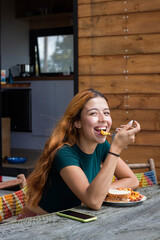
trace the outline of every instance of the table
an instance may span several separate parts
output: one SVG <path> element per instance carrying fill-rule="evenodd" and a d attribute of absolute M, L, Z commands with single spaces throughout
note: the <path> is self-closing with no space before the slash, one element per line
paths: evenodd
<path fill-rule="evenodd" d="M 160 186 L 156 186 L 148 187 L 139 189 L 139 192 L 145 195 L 148 198 L 143 203 L 135 205 L 131 207 L 122 207 L 108 206 L 105 202 L 99 211 L 90 210 L 85 206 L 80 206 L 75 209 L 85 213 L 91 214 L 97 216 L 97 220 L 92 222 L 87 223 L 83 223 L 73 220 L 57 216 L 55 213 L 29 218 L 24 219 L 3 224 L 0 227 L 0 239 L 7 240 L 31 239 L 46 240 L 56 239 L 57 240 L 61 239 L 70 240 L 104 240 L 108 239 L 113 240 L 156 240 L 160 239 Z"/>

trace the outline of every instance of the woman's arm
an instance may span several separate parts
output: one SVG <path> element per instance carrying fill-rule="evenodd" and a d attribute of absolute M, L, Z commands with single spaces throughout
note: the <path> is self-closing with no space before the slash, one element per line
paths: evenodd
<path fill-rule="evenodd" d="M 121 158 L 111 154 L 108 154 L 106 160 L 105 160 L 102 168 L 93 181 L 89 184 L 88 180 L 86 176 L 81 168 L 76 166 L 68 166 L 62 169 L 60 173 L 62 177 L 68 186 L 77 197 L 87 206 L 93 209 L 98 210 L 101 206 L 105 198 L 110 187 L 132 187 L 137 188 L 137 183 L 133 173 L 128 167 L 121 159 Z M 135 128 L 131 129 L 129 124 L 125 125 L 115 136 L 112 145 L 111 143 L 110 151 L 119 155 L 121 152 L 128 144 L 133 143 L 135 137 L 135 133 L 137 133 L 140 129 L 139 123 L 135 123 L 138 125 Z M 119 182 L 113 184 L 112 179 L 115 172 L 117 178 L 120 179 Z M 134 180 L 136 183 L 134 186 Z"/>
<path fill-rule="evenodd" d="M 138 187 L 138 180 L 135 176 L 134 174 L 129 167 L 125 164 L 121 158 L 115 159 L 117 158 L 109 154 L 106 160 L 106 167 L 103 163 L 103 167 L 93 181 L 92 181 L 90 185 L 86 176 L 80 167 L 74 166 L 69 166 L 62 169 L 60 173 L 62 177 L 66 183 L 75 195 L 87 206 L 93 209 L 97 210 L 100 208 L 109 189 L 110 188 L 126 187 L 130 187 L 134 189 Z M 112 182 L 111 184 L 114 173 L 119 180 L 113 183 Z M 113 166 L 115 165 L 116 167 Z M 115 173 L 114 171 L 115 168 Z"/>
<path fill-rule="evenodd" d="M 133 172 L 121 158 L 119 158 L 117 164 L 114 175 L 118 179 L 112 183 L 110 187 L 111 188 L 117 188 L 121 187 L 132 188 L 134 190 L 136 190 L 138 188 L 139 184 L 139 182 L 137 178 Z"/>
<path fill-rule="evenodd" d="M 108 154 L 107 159 L 104 163 L 103 167 L 91 183 L 89 183 L 87 178 L 85 174 L 81 168 L 77 166 L 68 166 L 64 168 L 60 171 L 60 173 L 63 179 L 71 190 L 84 204 L 90 208 L 97 210 L 100 208 L 110 187 L 115 168 L 118 160 L 115 156 Z"/>

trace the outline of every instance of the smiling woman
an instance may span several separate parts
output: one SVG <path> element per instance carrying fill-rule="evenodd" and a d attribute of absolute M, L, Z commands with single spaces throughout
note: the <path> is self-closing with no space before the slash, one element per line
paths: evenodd
<path fill-rule="evenodd" d="M 45 146 L 44 150 L 34 170 L 29 177 L 27 181 L 27 195 L 28 199 L 26 208 L 37 214 L 43 214 L 49 212 L 53 212 L 77 206 L 82 203 L 92 209 L 99 210 L 108 192 L 109 188 L 128 187 L 135 189 L 138 187 L 138 180 L 132 171 L 123 161 L 120 157 L 120 153 L 128 144 L 132 143 L 136 133 L 140 132 L 140 125 L 135 120 L 133 128 L 132 123 L 122 126 L 110 145 L 106 139 L 106 136 L 101 134 L 101 129 L 104 129 L 108 133 L 112 124 L 108 101 L 100 92 L 90 89 L 81 92 L 74 96 L 67 108 L 64 114 L 53 131 Z M 117 181 L 112 183 L 113 174 L 117 177 Z M 103 168 L 100 167 L 103 161 Z M 20 216 L 23 217 L 23 211 Z"/>

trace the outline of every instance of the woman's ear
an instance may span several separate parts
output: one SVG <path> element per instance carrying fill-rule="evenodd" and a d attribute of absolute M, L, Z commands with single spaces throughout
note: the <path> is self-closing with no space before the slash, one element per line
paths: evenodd
<path fill-rule="evenodd" d="M 74 125 L 76 128 L 81 128 L 81 124 L 80 121 L 76 121 L 75 120 Z"/>

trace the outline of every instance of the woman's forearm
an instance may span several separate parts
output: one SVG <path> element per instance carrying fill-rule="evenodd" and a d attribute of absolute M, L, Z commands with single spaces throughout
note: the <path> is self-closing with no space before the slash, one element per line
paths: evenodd
<path fill-rule="evenodd" d="M 96 210 L 100 208 L 110 187 L 113 177 L 114 172 L 117 164 L 118 159 L 119 158 L 113 155 L 109 154 L 108 155 L 105 161 L 101 170 L 100 171 L 88 187 L 87 190 L 87 194 L 86 198 L 87 200 L 85 203 L 87 206 L 92 208 Z"/>
<path fill-rule="evenodd" d="M 122 187 L 127 188 L 133 188 L 131 189 L 136 190 L 138 188 L 139 184 L 138 179 L 137 180 L 136 175 L 134 179 L 134 177 L 128 177 L 117 180 L 111 183 L 110 189 L 111 188 L 118 188 Z"/>

